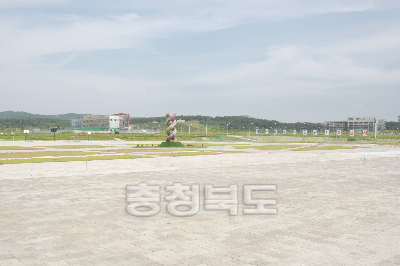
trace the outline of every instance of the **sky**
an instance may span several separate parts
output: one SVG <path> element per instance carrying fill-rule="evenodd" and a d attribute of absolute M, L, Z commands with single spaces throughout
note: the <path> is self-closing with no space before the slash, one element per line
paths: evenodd
<path fill-rule="evenodd" d="M 224 0 L 116 1 L 94 0 L 0 0 L 0 111 L 23 111 L 45 115 L 69 113 L 110 114 L 123 112 L 135 117 L 158 117 L 175 111 L 178 115 L 198 115 L 217 116 L 248 115 L 252 117 L 287 122 L 321 122 L 329 120 L 344 120 L 352 116 L 372 116 L 396 122 L 400 111 L 400 0 Z"/>

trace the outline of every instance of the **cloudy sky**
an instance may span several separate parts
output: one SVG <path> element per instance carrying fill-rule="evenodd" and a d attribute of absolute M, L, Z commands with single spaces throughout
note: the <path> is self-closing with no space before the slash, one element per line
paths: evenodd
<path fill-rule="evenodd" d="M 107 114 L 126 112 L 136 117 L 161 116 L 168 112 L 186 115 L 249 115 L 256 118 L 275 119 L 282 122 L 340 120 L 353 116 L 376 116 L 393 122 L 400 113 L 400 1 L 396 0 L 194 0 L 147 1 L 63 0 L 0 0 L 0 111 L 24 111 L 41 114 L 80 113 Z"/>

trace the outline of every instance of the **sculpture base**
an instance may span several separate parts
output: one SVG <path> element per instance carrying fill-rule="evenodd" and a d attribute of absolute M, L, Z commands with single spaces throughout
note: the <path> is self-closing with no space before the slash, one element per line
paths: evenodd
<path fill-rule="evenodd" d="M 158 146 L 161 147 L 184 147 L 184 145 L 180 142 L 163 142 Z"/>

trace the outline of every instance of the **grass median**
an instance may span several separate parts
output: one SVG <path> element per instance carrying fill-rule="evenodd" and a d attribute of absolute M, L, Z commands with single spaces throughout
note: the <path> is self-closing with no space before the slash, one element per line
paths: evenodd
<path fill-rule="evenodd" d="M 94 145 L 55 145 L 53 146 L 34 146 L 37 148 L 49 148 L 66 149 L 73 149 L 90 148 L 106 148 L 111 146 Z"/>
<path fill-rule="evenodd" d="M 339 146 L 312 146 L 308 147 L 305 147 L 297 149 L 293 149 L 292 151 L 307 151 L 324 150 L 331 150 L 344 149 L 348 149 L 365 148 L 363 147 L 357 147 Z M 371 148 L 369 147 L 364 147 L 367 148 Z"/>
<path fill-rule="evenodd" d="M 293 148 L 302 147 L 305 145 L 273 145 L 255 146 L 236 146 L 235 144 L 234 148 L 239 149 L 251 149 L 268 150 L 279 150 Z"/>
<path fill-rule="evenodd" d="M 40 150 L 44 148 L 36 147 L 30 147 L 14 146 L 0 146 L 0 150 Z"/>

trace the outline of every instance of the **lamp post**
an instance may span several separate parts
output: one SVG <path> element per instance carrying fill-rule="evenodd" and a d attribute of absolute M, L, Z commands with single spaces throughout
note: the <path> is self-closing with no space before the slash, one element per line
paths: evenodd
<path fill-rule="evenodd" d="M 190 133 L 190 126 L 193 124 L 189 124 L 189 135 Z"/>
<path fill-rule="evenodd" d="M 250 135 L 250 127 L 252 126 L 249 126 L 249 137 Z M 250 124 L 253 125 L 253 123 Z"/>

